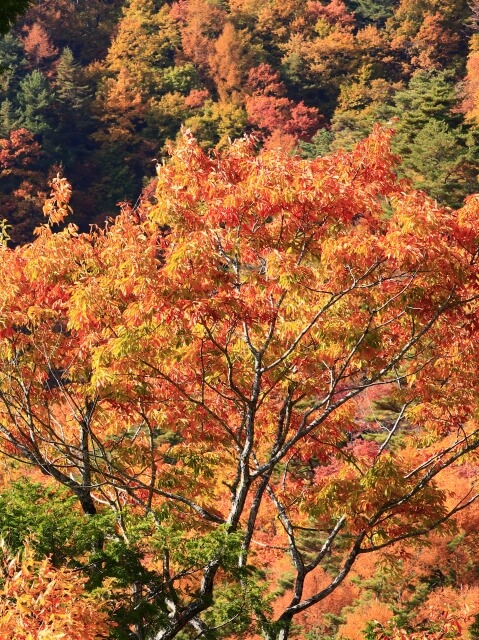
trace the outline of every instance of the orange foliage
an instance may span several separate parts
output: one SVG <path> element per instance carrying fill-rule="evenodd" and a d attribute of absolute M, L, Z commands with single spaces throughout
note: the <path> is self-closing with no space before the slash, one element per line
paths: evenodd
<path fill-rule="evenodd" d="M 4 139 L 0 140 L 0 169 L 9 174 L 16 171 L 24 171 L 34 166 L 41 152 L 41 147 L 30 132 L 24 128 L 12 130 L 8 139 Z"/>
<path fill-rule="evenodd" d="M 207 70 L 211 59 L 215 54 L 215 42 L 221 35 L 227 19 L 226 11 L 207 0 L 180 0 L 171 7 L 171 15 L 173 19 L 178 21 L 181 35 L 182 49 L 186 58 L 203 70 Z"/>
<path fill-rule="evenodd" d="M 393 614 L 392 610 L 377 598 L 373 598 L 362 602 L 354 608 L 351 612 L 347 614 L 345 623 L 340 625 L 338 633 L 341 637 L 350 640 L 364 640 L 364 632 L 368 623 L 373 622 L 377 622 L 383 626 L 390 620 Z"/>
<path fill-rule="evenodd" d="M 317 18 L 323 18 L 333 26 L 349 27 L 354 25 L 354 16 L 346 10 L 347 8 L 343 0 L 332 0 L 327 4 L 325 5 L 318 0 L 308 0 L 307 5 L 307 10 L 313 14 Z"/>
<path fill-rule="evenodd" d="M 71 187 L 67 180 L 59 175 L 51 181 L 52 192 L 50 199 L 47 200 L 43 208 L 44 215 L 49 218 L 49 224 L 60 224 L 72 211 L 72 210 L 69 204 L 72 193 Z"/>
<path fill-rule="evenodd" d="M 220 101 L 226 100 L 234 94 L 239 94 L 243 84 L 243 72 L 248 60 L 246 49 L 245 36 L 237 32 L 232 23 L 228 21 L 224 26 L 222 32 L 214 44 L 214 52 L 211 54 L 208 62 L 217 88 Z"/>
<path fill-rule="evenodd" d="M 479 36 L 476 35 L 471 38 L 470 45 L 471 50 L 467 62 L 467 73 L 464 84 L 464 98 L 462 106 L 467 118 L 471 121 L 479 123 Z"/>
<path fill-rule="evenodd" d="M 16 223 L 10 235 L 15 242 L 26 241 L 31 238 L 34 227 L 40 222 L 42 205 L 44 199 L 46 195 L 45 190 L 48 179 L 44 171 L 39 170 L 39 166 L 44 157 L 41 147 L 32 134 L 25 128 L 11 130 L 8 138 L 0 139 L 0 179 L 2 186 L 0 202 L 3 213 L 3 217 L 7 217 Z"/>
<path fill-rule="evenodd" d="M 31 63 L 34 68 L 39 68 L 48 67 L 49 63 L 58 55 L 58 48 L 53 45 L 44 27 L 36 21 L 32 26 L 27 28 L 25 35 L 23 40 L 26 54 Z"/>
<path fill-rule="evenodd" d="M 446 208 L 397 179 L 390 145 L 391 131 L 380 127 L 352 150 L 309 161 L 277 151 L 257 151 L 255 138 L 240 139 L 223 153 L 208 155 L 186 130 L 168 163 L 159 164 L 155 203 L 134 210 L 126 205 L 106 230 L 80 234 L 71 226 L 56 234 L 45 226 L 34 243 L 13 251 L 1 245 L 0 406 L 2 449 L 40 468 L 75 493 L 85 513 L 95 514 L 98 502 L 147 514 L 162 513 L 160 524 L 152 516 L 151 527 L 169 553 L 154 560 L 163 572 L 180 576 L 169 585 L 179 605 L 167 621 L 172 636 L 183 628 L 186 615 L 202 615 L 216 586 L 228 580 L 239 589 L 236 570 L 246 565 L 270 573 L 261 585 L 272 594 L 280 570 L 291 572 L 284 592 L 273 606 L 277 623 L 287 629 L 293 618 L 310 610 L 310 625 L 329 607 L 339 611 L 358 593 L 345 579 L 356 562 L 365 575 L 372 567 L 359 559 L 436 529 L 478 496 L 471 477 L 464 473 L 461 484 L 439 480 L 462 458 L 475 464 L 479 445 L 479 429 L 476 417 L 479 299 L 477 254 L 479 198 L 471 198 L 459 212 Z M 367 408 L 378 387 L 385 388 L 401 409 L 400 418 L 381 443 L 363 439 Z M 251 98 L 267 98 L 280 81 L 265 68 L 256 73 Z M 60 181 L 51 200 L 53 218 L 68 206 L 69 187 Z M 362 616 L 387 616 L 385 605 L 365 604 Z M 155 592 L 160 607 L 171 607 L 170 593 Z M 188 543 L 203 543 L 200 556 L 188 557 Z M 225 567 L 215 542 L 230 549 Z M 399 432 L 411 446 L 392 447 Z M 189 589 L 180 589 L 186 574 Z"/>
<path fill-rule="evenodd" d="M 444 23 L 444 17 L 439 13 L 425 15 L 422 25 L 412 41 L 412 46 L 415 53 L 411 59 L 411 63 L 415 66 L 429 70 L 437 68 L 441 68 L 443 62 L 451 57 L 451 52 L 458 48 L 459 40 L 459 36 L 446 27 Z"/>
<path fill-rule="evenodd" d="M 3 576 L 0 596 L 0 637 L 5 639 L 10 638 L 17 640 L 99 640 L 107 637 L 112 624 L 97 602 L 84 591 L 84 581 L 77 572 L 63 568 L 55 569 L 48 559 L 41 561 L 35 561 L 31 547 L 27 544 L 22 555 L 11 558 L 3 545 Z"/>
<path fill-rule="evenodd" d="M 269 65 L 263 63 L 259 66 L 251 69 L 249 73 L 247 86 L 251 95 L 246 99 L 246 108 L 250 124 L 258 128 L 263 132 L 274 137 L 274 141 L 269 141 L 268 148 L 273 148 L 277 146 L 284 149 L 289 147 L 288 142 L 285 147 L 281 142 L 285 136 L 290 138 L 293 145 L 296 140 L 309 140 L 319 127 L 322 119 L 316 107 L 308 107 L 302 102 L 296 104 L 285 96 L 286 88 L 280 80 L 279 73 L 274 71 Z"/>

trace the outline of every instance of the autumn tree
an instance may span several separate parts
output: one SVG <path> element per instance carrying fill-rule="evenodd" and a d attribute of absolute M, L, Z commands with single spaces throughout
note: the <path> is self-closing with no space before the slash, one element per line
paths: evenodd
<path fill-rule="evenodd" d="M 171 17 L 168 5 L 162 3 L 155 0 L 134 0 L 124 9 L 124 14 L 118 26 L 118 32 L 109 50 L 107 58 L 108 70 L 117 74 L 127 71 L 129 76 L 137 91 L 154 94 L 161 90 L 162 70 L 173 65 L 173 56 L 180 41 L 180 37 L 174 21 Z"/>
<path fill-rule="evenodd" d="M 220 3 L 208 2 L 204 0 L 192 0 L 187 2 L 181 1 L 173 3 L 170 16 L 176 21 L 179 26 L 183 55 L 196 66 L 203 77 L 208 74 L 211 58 L 215 57 L 216 51 L 215 44 L 221 36 L 227 20 L 227 13 Z"/>
<path fill-rule="evenodd" d="M 469 47 L 470 50 L 467 63 L 467 73 L 464 81 L 462 109 L 466 115 L 467 119 L 477 125 L 478 119 L 478 111 L 479 75 L 478 69 L 479 55 L 479 39 L 476 33 L 470 40 Z"/>
<path fill-rule="evenodd" d="M 246 99 L 246 109 L 248 116 L 249 124 L 260 130 L 263 134 L 272 135 L 279 134 L 276 139 L 277 143 L 286 136 L 290 136 L 294 144 L 298 140 L 309 140 L 320 126 L 322 119 L 316 107 L 308 107 L 302 102 L 296 104 L 286 96 L 286 88 L 279 75 L 271 66 L 264 63 L 250 70 L 246 89 L 249 94 Z"/>
<path fill-rule="evenodd" d="M 391 36 L 391 48 L 411 64 L 415 68 L 420 68 L 429 70 L 449 68 L 455 70 L 463 66 L 466 54 L 467 42 L 470 33 L 469 25 L 471 9 L 470 3 L 465 0 L 429 0 L 419 3 L 412 0 L 401 0 L 386 26 Z"/>
<path fill-rule="evenodd" d="M 11 227 L 10 236 L 14 243 L 31 241 L 34 229 L 41 220 L 41 209 L 45 195 L 45 184 L 47 177 L 44 162 L 44 155 L 39 144 L 28 130 L 21 128 L 12 130 L 7 137 L 0 139 L 0 185 L 1 191 L 0 202 L 4 219 Z"/>
<path fill-rule="evenodd" d="M 247 126 L 247 115 L 245 110 L 239 101 L 216 102 L 210 99 L 205 99 L 200 108 L 196 109 L 196 113 L 193 114 L 184 121 L 185 125 L 194 132 L 204 148 L 223 148 L 229 146 L 232 140 L 241 137 Z"/>
<path fill-rule="evenodd" d="M 32 2 L 24 20 L 30 25 L 37 23 L 43 27 L 60 51 L 69 46 L 83 66 L 95 60 L 104 60 L 112 40 L 112 34 L 115 29 L 121 14 L 122 8 L 125 4 L 123 0 L 93 0 L 73 2 L 69 0 L 50 0 L 46 2 Z"/>
<path fill-rule="evenodd" d="M 387 66 L 382 64 L 387 48 L 384 36 L 377 28 L 372 25 L 359 30 L 354 30 L 354 21 L 343 2 L 332 2 L 324 7 L 318 3 L 308 3 L 311 16 L 317 16 L 315 26 L 308 34 L 307 38 L 301 30 L 290 33 L 289 39 L 281 46 L 282 54 L 281 66 L 289 86 L 302 96 L 306 103 L 317 99 L 317 94 L 321 96 L 323 111 L 332 114 L 341 85 L 350 81 L 351 76 L 355 76 L 366 65 L 374 65 L 376 75 L 383 74 Z"/>
<path fill-rule="evenodd" d="M 53 59 L 57 57 L 58 53 L 58 49 L 53 45 L 46 31 L 42 25 L 36 22 L 26 29 L 25 35 L 23 39 L 25 52 L 32 67 L 41 70 L 48 70 Z"/>
<path fill-rule="evenodd" d="M 389 130 L 378 129 L 351 151 L 308 161 L 276 151 L 256 153 L 253 139 L 240 140 L 222 154 L 208 156 L 186 131 L 168 164 L 159 164 L 155 205 L 133 209 L 127 206 L 108 228 L 81 235 L 73 225 L 56 234 L 46 225 L 32 244 L 14 250 L 1 246 L 0 427 L 2 452 L 31 465 L 67 488 L 90 517 L 111 509 L 124 545 L 141 545 L 137 582 L 131 583 L 143 636 L 157 640 L 204 635 L 217 628 L 236 634 L 259 632 L 268 640 L 286 640 L 295 617 L 327 599 L 343 582 L 358 559 L 404 541 L 423 537 L 474 503 L 478 495 L 470 478 L 455 496 L 439 481 L 463 459 L 476 461 L 479 439 L 477 415 L 478 237 L 479 200 L 472 196 L 458 212 L 443 207 L 395 177 Z M 395 400 L 397 415 L 377 441 L 367 439 L 357 405 L 371 390 L 382 390 Z M 272 614 L 275 588 L 267 570 L 273 553 L 291 561 L 291 593 Z M 51 225 L 61 222 L 70 210 L 71 188 L 58 177 L 44 209 Z M 313 582 L 325 563 L 333 574 L 321 573 L 328 580 Z M 392 447 L 401 433 L 410 446 Z"/>
<path fill-rule="evenodd" d="M 246 70 L 251 64 L 251 54 L 248 54 L 247 39 L 244 33 L 238 33 L 231 22 L 226 22 L 222 32 L 214 44 L 214 52 L 210 55 L 209 64 L 214 81 L 221 101 L 226 101 L 239 94 L 244 82 Z"/>

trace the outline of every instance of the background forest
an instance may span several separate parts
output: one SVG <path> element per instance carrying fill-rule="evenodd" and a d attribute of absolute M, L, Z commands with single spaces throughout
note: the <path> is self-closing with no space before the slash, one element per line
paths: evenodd
<path fill-rule="evenodd" d="M 138 210 L 136 223 L 146 226 L 142 207 L 156 207 L 157 171 L 186 126 L 204 150 L 221 153 L 246 132 L 260 147 L 308 160 L 351 149 L 372 132 L 377 121 L 394 129 L 391 152 L 401 158 L 395 173 L 429 196 L 427 209 L 458 210 L 467 196 L 479 190 L 479 0 L 177 0 L 37 0 L 0 40 L 0 211 L 9 226 L 0 231 L 14 248 L 32 241 L 34 229 L 44 221 L 43 206 L 50 194 L 50 214 L 58 206 L 73 211 L 71 219 L 83 232 L 123 210 L 104 256 L 131 252 L 133 265 L 143 239 L 125 218 Z M 125 640 L 154 638 L 152 621 L 168 615 L 154 606 L 154 594 L 166 578 L 152 559 L 160 540 L 146 544 L 152 523 L 128 513 L 125 524 L 114 510 L 79 507 L 65 474 L 60 481 L 64 487 L 45 481 L 44 474 L 3 458 L 0 497 L 0 536 L 5 540 L 0 631 L 5 638 L 16 623 L 16 639 L 94 640 L 108 637 Z M 443 638 L 479 639 L 479 506 L 474 504 L 451 524 L 426 538 L 418 549 L 407 544 L 362 556 L 344 583 L 329 598 L 296 616 L 290 635 L 305 640 L 439 640 Z M 372 388 L 357 401 L 353 423 L 361 434 L 341 443 L 355 460 L 374 459 L 390 431 L 392 451 L 408 450 L 407 439 L 418 434 L 396 398 Z M 82 272 L 74 250 L 41 235 L 31 252 L 4 258 L 10 269 L 28 280 L 36 270 L 54 268 L 57 250 L 67 265 L 58 277 L 59 287 L 98 276 L 101 260 L 81 245 Z M 231 604 L 240 596 L 228 583 L 206 620 L 212 632 L 200 628 L 181 631 L 177 638 L 259 638 L 245 613 Z M 265 527 L 263 563 L 270 582 L 280 585 L 261 602 L 279 612 L 290 601 L 294 578 L 290 556 L 282 552 L 283 538 Z M 475 459 L 466 459 L 462 467 L 447 469 L 439 483 L 438 495 L 467 495 L 479 471 Z M 78 327 L 72 320 L 49 323 L 51 353 L 92 320 L 77 299 Z M 72 384 L 86 385 L 83 371 L 77 380 L 63 377 L 66 371 L 49 362 L 37 396 L 47 407 L 46 394 Z M 291 471 L 299 486 L 337 469 L 311 455 Z M 180 439 L 166 428 L 151 431 L 165 464 L 176 465 Z M 308 583 L 305 596 L 319 591 L 339 569 L 338 555 L 331 552 Z M 9 334 L 0 334 L 0 340 L 28 341 L 35 331 L 12 305 Z M 128 426 L 122 436 L 109 434 L 102 446 L 125 446 L 126 456 L 137 456 L 127 409 L 121 417 Z M 301 522 L 300 542 L 307 558 L 317 553 L 317 541 L 307 515 Z M 123 314 L 128 296 L 141 296 L 125 278 L 111 295 Z M 185 465 L 200 476 L 206 501 L 212 481 L 192 454 Z M 42 302 L 56 314 L 67 297 L 53 289 Z M 3 288 L 29 295 L 25 280 L 4 276 Z M 189 543 L 180 552 L 201 565 L 204 551 Z M 155 261 L 163 262 L 165 247 L 154 236 Z M 50 182 L 57 174 L 73 184 L 73 194 L 61 179 L 51 195 Z M 251 609 L 264 595 L 259 587 L 251 587 Z M 4 369 L 12 363 L 11 352 L 1 347 Z M 105 266 L 109 277 L 121 272 L 121 263 Z M 35 621 L 49 618 L 46 636 Z M 122 345 L 114 344 L 119 360 L 126 357 Z M 34 253 L 36 245 L 45 248 L 45 260 Z M 90 290 L 92 308 L 101 308 Z M 165 233 L 165 221 L 153 218 Z M 221 522 L 213 508 L 211 522 Z M 383 197 L 396 196 L 395 186 Z M 452 398 L 460 406 L 463 395 Z"/>
<path fill-rule="evenodd" d="M 2 212 L 13 226 L 12 237 L 15 242 L 27 241 L 38 221 L 49 178 L 59 171 L 74 183 L 76 220 L 83 228 L 114 213 L 118 202 L 135 201 L 152 180 L 156 161 L 161 161 L 167 142 L 175 139 L 182 124 L 189 128 L 205 148 L 221 148 L 245 132 L 255 132 L 268 147 L 279 147 L 313 157 L 340 148 L 347 149 L 370 132 L 373 122 L 395 122 L 394 150 L 402 157 L 401 173 L 441 202 L 458 207 L 465 195 L 477 190 L 477 172 L 479 63 L 478 6 L 465 0 L 358 0 L 259 2 L 252 0 L 182 0 L 173 3 L 156 0 L 43 0 L 35 3 L 0 43 L 0 133 L 1 139 L 0 180 Z"/>

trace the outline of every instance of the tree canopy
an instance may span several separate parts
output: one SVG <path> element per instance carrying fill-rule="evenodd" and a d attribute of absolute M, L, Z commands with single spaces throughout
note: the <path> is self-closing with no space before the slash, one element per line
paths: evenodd
<path fill-rule="evenodd" d="M 259 634 L 268 640 L 287 640 L 295 619 L 335 594 L 360 559 L 451 526 L 450 521 L 479 498 L 472 479 L 465 475 L 457 493 L 441 479 L 477 458 L 479 427 L 477 420 L 478 233 L 479 199 L 474 195 L 457 211 L 444 207 L 396 177 L 390 130 L 379 127 L 352 150 L 310 160 L 278 150 L 257 150 L 254 137 L 238 140 L 222 153 L 206 154 L 187 130 L 167 162 L 159 164 L 155 202 L 125 207 L 107 227 L 80 234 L 73 224 L 54 234 L 52 228 L 70 213 L 71 188 L 63 178 L 55 178 L 44 211 L 49 220 L 32 243 L 12 249 L 3 243 L 0 279 L 0 438 L 2 453 L 25 463 L 67 488 L 89 519 L 110 512 L 117 528 L 93 537 L 89 564 L 97 565 L 104 596 L 116 604 L 116 637 L 164 639 Z M 360 409 L 377 393 L 393 407 L 393 419 L 372 426 Z M 282 600 L 279 581 L 271 570 L 272 559 L 290 559 L 290 590 Z M 116 552 L 125 558 L 122 574 L 111 561 Z"/>

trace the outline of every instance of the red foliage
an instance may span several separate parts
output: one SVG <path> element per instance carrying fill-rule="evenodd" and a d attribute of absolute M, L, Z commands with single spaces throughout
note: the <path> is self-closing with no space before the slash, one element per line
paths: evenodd
<path fill-rule="evenodd" d="M 30 239 L 32 231 L 41 219 L 41 207 L 45 196 L 44 189 L 47 182 L 47 176 L 37 168 L 42 156 L 42 151 L 40 145 L 26 128 L 11 131 L 8 138 L 0 139 L 0 206 L 2 210 L 2 217 L 7 219 L 8 223 L 13 225 L 12 240 L 19 242 Z"/>
<path fill-rule="evenodd" d="M 286 88 L 284 84 L 280 79 L 280 75 L 278 71 L 274 69 L 269 64 L 263 63 L 258 66 L 250 69 L 246 85 L 246 89 L 249 94 L 255 96 L 283 96 L 286 92 Z"/>
<path fill-rule="evenodd" d="M 35 165 L 41 153 L 41 148 L 38 142 L 36 142 L 32 134 L 25 128 L 12 131 L 8 139 L 0 140 L 0 169 L 9 173 L 22 170 Z"/>
<path fill-rule="evenodd" d="M 317 18 L 321 18 L 325 20 L 330 24 L 334 26 L 349 27 L 354 25 L 354 16 L 350 13 L 349 13 L 345 4 L 342 0 L 331 0 L 326 6 L 318 0 L 309 0 L 307 3 L 307 10 L 313 14 Z"/>
<path fill-rule="evenodd" d="M 205 102 L 210 96 L 209 90 L 203 89 L 193 89 L 185 99 L 184 104 L 189 108 L 195 109 L 203 106 Z"/>
<path fill-rule="evenodd" d="M 295 140 L 309 140 L 322 124 L 323 119 L 317 108 L 306 106 L 303 101 L 297 104 L 286 97 L 286 88 L 279 75 L 271 66 L 263 63 L 257 67 L 251 69 L 248 76 L 247 87 L 250 94 L 246 101 L 246 108 L 250 124 L 260 129 L 267 135 L 278 133 L 282 135 L 291 136 Z"/>

